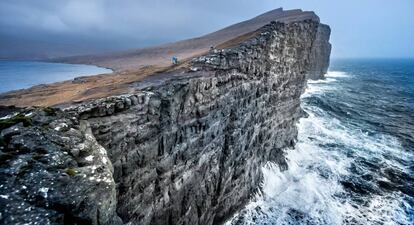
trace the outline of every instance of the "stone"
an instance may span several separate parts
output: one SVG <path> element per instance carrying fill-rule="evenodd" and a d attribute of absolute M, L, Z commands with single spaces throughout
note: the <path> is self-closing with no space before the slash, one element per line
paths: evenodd
<path fill-rule="evenodd" d="M 271 160 L 283 169 L 288 169 L 284 156 L 284 149 L 294 147 L 297 135 L 296 124 L 304 112 L 300 107 L 300 96 L 304 91 L 307 78 L 322 78 L 328 66 L 330 48 L 328 27 L 312 19 L 297 22 L 283 23 L 273 22 L 259 29 L 256 36 L 231 49 L 217 49 L 192 60 L 190 67 L 198 70 L 170 71 L 160 75 L 168 78 L 161 82 L 148 83 L 145 89 L 137 90 L 132 94 L 99 99 L 64 108 L 54 115 L 46 115 L 42 109 L 32 109 L 29 117 L 33 123 L 26 126 L 18 125 L 18 132 L 11 131 L 12 127 L 1 132 L 0 175 L 0 211 L 2 224 L 26 223 L 51 224 L 91 224 L 95 225 L 148 224 L 154 225 L 169 224 L 221 224 L 235 212 L 246 204 L 252 195 L 259 190 L 263 175 L 260 168 Z"/>

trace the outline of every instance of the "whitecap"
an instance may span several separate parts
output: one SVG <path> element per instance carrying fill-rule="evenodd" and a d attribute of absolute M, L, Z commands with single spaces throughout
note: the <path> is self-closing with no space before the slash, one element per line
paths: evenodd
<path fill-rule="evenodd" d="M 330 78 L 324 78 L 326 79 L 312 80 L 308 80 L 308 84 L 324 84 L 334 82 L 338 80 Z"/>
<path fill-rule="evenodd" d="M 305 100 L 302 106 L 307 113 L 309 117 L 300 119 L 298 126 L 298 141 L 295 149 L 287 150 L 286 157 L 289 169 L 281 172 L 279 167 L 270 162 L 262 168 L 264 178 L 261 190 L 245 208 L 227 222 L 228 225 L 233 224 L 338 224 L 412 224 L 412 218 L 407 213 L 407 209 L 413 210 L 401 192 L 385 192 L 380 195 L 364 196 L 365 205 L 356 203 L 350 194 L 341 183 L 346 178 L 357 176 L 349 171 L 352 166 L 360 166 L 356 160 L 370 160 L 375 159 L 379 165 L 397 169 L 408 172 L 404 166 L 390 156 L 400 159 L 414 159 L 412 152 L 405 151 L 396 137 L 380 134 L 373 135 L 355 128 L 346 123 L 331 116 L 316 105 L 307 104 Z M 313 81 L 309 83 L 302 99 L 340 89 L 338 85 L 334 85 L 330 82 Z M 327 74 L 331 77 L 348 77 L 346 73 L 334 71 Z"/>
<path fill-rule="evenodd" d="M 326 77 L 350 77 L 350 75 L 348 73 L 340 71 L 328 71 L 327 75 L 326 73 L 325 76 Z"/>

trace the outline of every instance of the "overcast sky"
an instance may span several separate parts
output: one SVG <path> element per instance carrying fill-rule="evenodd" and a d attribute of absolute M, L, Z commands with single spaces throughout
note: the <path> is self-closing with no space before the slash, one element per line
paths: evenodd
<path fill-rule="evenodd" d="M 64 54 L 84 54 L 142 47 L 167 42 L 199 36 L 255 16 L 270 10 L 280 7 L 287 9 L 298 8 L 315 11 L 320 17 L 322 22 L 331 25 L 332 31 L 333 57 L 414 57 L 414 0 L 349 0 L 343 1 L 321 0 L 115 0 L 0 0 L 0 57 L 15 57 L 58 56 Z"/>

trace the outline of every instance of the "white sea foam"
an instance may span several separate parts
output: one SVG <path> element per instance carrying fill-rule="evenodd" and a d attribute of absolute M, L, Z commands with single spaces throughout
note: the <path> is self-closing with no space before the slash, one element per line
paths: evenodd
<path fill-rule="evenodd" d="M 306 89 L 305 90 L 304 94 L 302 94 L 301 98 L 304 98 L 309 97 L 316 94 L 323 94 L 329 91 L 333 90 L 335 89 L 331 86 L 327 85 L 318 85 L 324 83 L 309 83 L 309 81 L 308 80 L 308 85 Z"/>
<path fill-rule="evenodd" d="M 313 94 L 321 94 L 334 89 L 334 87 L 330 85 L 325 85 L 331 83 L 338 82 L 338 79 L 334 79 L 334 78 L 338 78 L 340 79 L 346 77 L 350 77 L 350 75 L 344 72 L 336 71 L 330 71 L 326 74 L 325 75 L 325 79 L 313 80 L 308 80 L 308 84 L 307 88 L 301 98 L 308 97 Z"/>
<path fill-rule="evenodd" d="M 328 73 L 324 76 L 327 77 L 350 77 L 350 75 L 344 72 L 340 71 L 328 71 Z"/>
<path fill-rule="evenodd" d="M 279 167 L 270 163 L 263 168 L 264 178 L 261 191 L 247 207 L 226 224 L 230 224 L 243 221 L 239 224 L 324 224 L 411 224 L 412 218 L 404 212 L 404 208 L 410 207 L 401 193 L 390 192 L 382 195 L 375 195 L 370 199 L 365 199 L 367 204 L 356 204 L 341 184 L 342 178 L 354 176 L 349 169 L 353 165 L 357 164 L 354 158 L 371 159 L 375 157 L 379 165 L 396 167 L 401 170 L 405 170 L 404 166 L 391 158 L 386 156 L 390 155 L 402 159 L 413 158 L 413 154 L 404 150 L 396 138 L 386 135 L 369 135 L 358 130 L 351 128 L 337 119 L 331 117 L 321 109 L 312 105 L 303 105 L 305 111 L 310 115 L 306 118 L 302 118 L 298 124 L 299 132 L 297 146 L 292 150 L 288 150 L 286 156 L 289 168 L 285 171 L 280 171 Z M 332 89 L 330 82 L 317 82 L 309 84 L 303 98 L 316 94 L 320 94 Z M 348 76 L 341 72 L 330 72 L 329 76 L 342 77 Z"/>
<path fill-rule="evenodd" d="M 336 79 L 328 78 L 324 79 L 314 80 L 308 80 L 308 84 L 318 84 L 325 83 L 329 83 L 337 81 Z"/>

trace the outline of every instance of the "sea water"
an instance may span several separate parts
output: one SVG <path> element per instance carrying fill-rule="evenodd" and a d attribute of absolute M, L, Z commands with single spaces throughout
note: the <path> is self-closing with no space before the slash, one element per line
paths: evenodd
<path fill-rule="evenodd" d="M 264 176 L 261 192 L 242 210 L 226 224 L 364 224 L 399 224 L 410 225 L 414 224 L 414 59 L 348 59 L 346 60 L 333 60 L 325 80 L 309 81 L 306 91 L 302 96 L 302 108 L 307 112 L 308 117 L 302 118 L 298 124 L 299 132 L 296 148 L 285 151 L 289 169 L 281 172 L 279 167 L 270 163 L 263 168 Z"/>
<path fill-rule="evenodd" d="M 50 83 L 72 79 L 76 77 L 100 74 L 111 73 L 112 70 L 95 66 L 89 65 L 70 64 L 58 63 L 27 61 L 16 61 L 0 60 L 0 93 L 18 89 L 28 88 L 35 85 Z"/>

